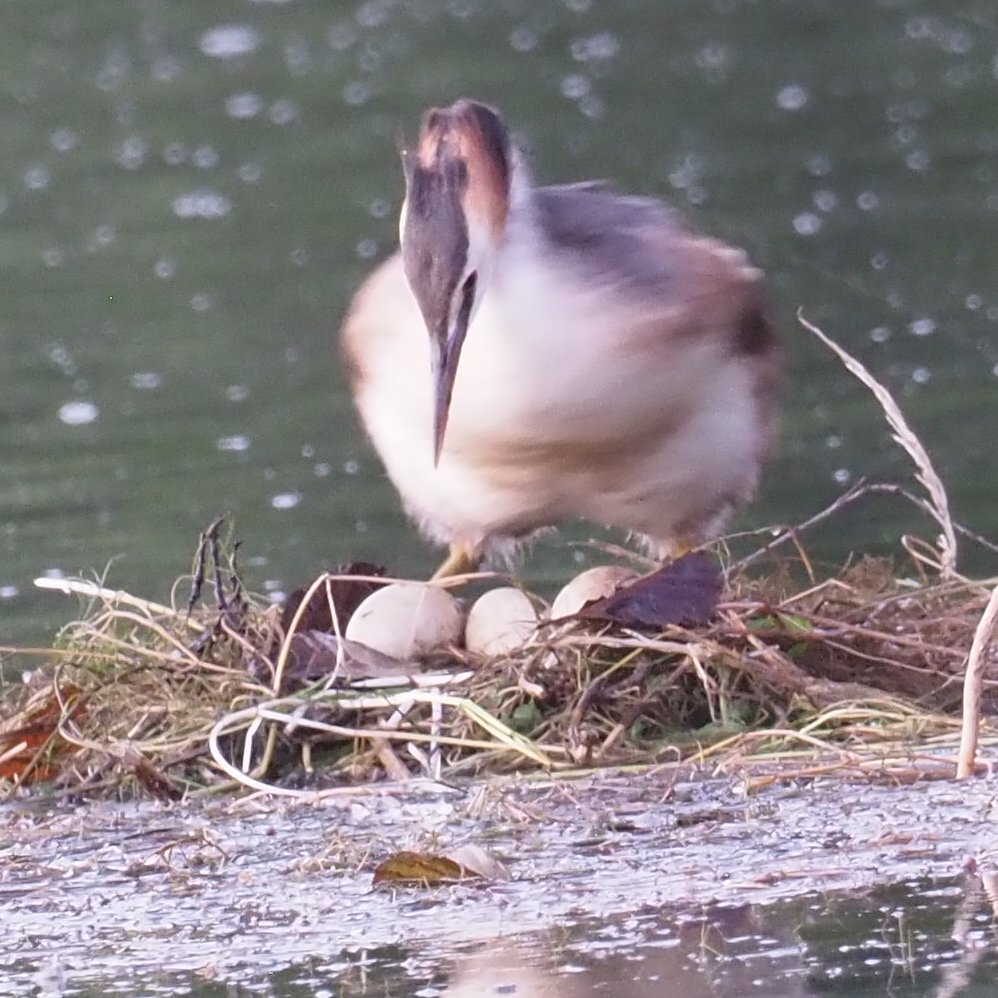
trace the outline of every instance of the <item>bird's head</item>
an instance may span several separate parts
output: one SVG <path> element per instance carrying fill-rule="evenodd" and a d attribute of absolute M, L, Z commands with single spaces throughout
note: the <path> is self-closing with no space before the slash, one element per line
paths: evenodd
<path fill-rule="evenodd" d="M 511 148 L 506 128 L 497 111 L 474 100 L 461 100 L 446 108 L 429 110 L 423 117 L 418 146 L 401 152 L 407 190 L 400 217 L 400 243 L 405 274 L 425 322 L 430 341 L 434 402 L 434 462 L 438 460 L 444 439 L 455 378 L 465 336 L 490 281 L 503 240 L 510 201 Z"/>

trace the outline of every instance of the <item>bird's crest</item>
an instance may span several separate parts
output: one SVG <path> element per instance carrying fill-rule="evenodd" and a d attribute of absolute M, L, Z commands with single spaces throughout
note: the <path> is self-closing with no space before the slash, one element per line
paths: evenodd
<path fill-rule="evenodd" d="M 463 98 L 449 107 L 429 109 L 423 117 L 418 144 L 415 150 L 402 152 L 410 205 L 418 211 L 420 203 L 426 203 L 429 193 L 444 190 L 455 193 L 467 218 L 484 223 L 496 243 L 504 232 L 509 206 L 511 171 L 509 134 L 499 114 L 489 106 Z"/>

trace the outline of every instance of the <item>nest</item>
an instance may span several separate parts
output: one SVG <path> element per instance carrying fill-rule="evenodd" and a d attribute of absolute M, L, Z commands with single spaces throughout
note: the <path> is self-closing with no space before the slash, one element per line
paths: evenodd
<path fill-rule="evenodd" d="M 971 768 L 980 719 L 998 697 L 998 654 L 989 644 L 998 611 L 996 580 L 969 580 L 956 572 L 956 536 L 940 480 L 888 394 L 847 354 L 842 359 L 876 394 L 899 442 L 914 458 L 924 497 L 896 487 L 860 484 L 804 524 L 774 532 L 776 538 L 736 562 L 722 543 L 724 590 L 707 626 L 649 628 L 584 617 L 541 625 L 525 644 L 502 656 L 481 659 L 455 646 L 428 662 L 394 664 L 356 655 L 341 638 L 347 619 L 363 596 L 386 581 L 373 566 L 360 565 L 320 576 L 283 609 L 242 591 L 233 545 L 225 542 L 218 522 L 202 535 L 193 574 L 173 588 L 192 594 L 163 606 L 83 580 L 45 583 L 85 597 L 81 617 L 63 629 L 43 668 L 0 690 L 0 776 L 16 786 L 42 781 L 69 790 L 180 797 L 246 788 L 290 795 L 345 792 L 380 781 L 438 780 L 526 771 L 565 773 L 596 765 L 671 765 L 688 759 L 748 763 L 759 780 L 829 771 L 910 775 L 919 760 L 952 773 L 950 757 L 964 724 L 964 772 Z M 820 578 L 800 542 L 807 528 L 871 494 L 886 491 L 908 498 L 934 520 L 940 536 L 933 546 L 906 537 L 901 564 L 864 557 Z"/>

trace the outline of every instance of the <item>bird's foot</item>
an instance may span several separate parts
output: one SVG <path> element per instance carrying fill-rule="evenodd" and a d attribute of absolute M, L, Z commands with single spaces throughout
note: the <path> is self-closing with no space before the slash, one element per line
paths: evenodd
<path fill-rule="evenodd" d="M 480 555 L 476 550 L 458 542 L 450 545 L 449 554 L 433 575 L 430 580 L 438 580 L 466 574 L 476 571 L 480 561 Z"/>

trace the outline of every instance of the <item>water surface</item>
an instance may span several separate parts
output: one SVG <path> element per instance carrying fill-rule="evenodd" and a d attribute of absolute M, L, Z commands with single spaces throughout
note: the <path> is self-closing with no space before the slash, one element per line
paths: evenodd
<path fill-rule="evenodd" d="M 899 995 L 909 998 L 993 996 L 998 973 L 993 781 L 859 786 L 833 780 L 768 789 L 747 798 L 737 778 L 679 780 L 662 771 L 642 776 L 603 774 L 578 782 L 490 784 L 440 789 L 421 798 L 415 789 L 378 788 L 310 803 L 248 801 L 225 805 L 34 807 L 11 802 L 0 809 L 0 902 L 4 923 L 0 954 L 6 994 L 123 995 L 442 996 L 511 994 L 565 998 L 610 994 L 631 998 L 667 994 L 716 998 Z M 373 866 L 399 848 L 447 850 L 467 841 L 492 851 L 508 865 L 509 878 L 488 884 L 425 889 L 372 887 Z"/>
<path fill-rule="evenodd" d="M 41 572 L 104 572 L 114 585 L 164 600 L 175 577 L 188 569 L 198 530 L 223 511 L 233 515 L 249 585 L 278 595 L 320 569 L 354 557 L 386 561 L 398 572 L 426 573 L 435 560 L 400 514 L 396 497 L 356 426 L 333 344 L 343 310 L 361 278 L 394 246 L 400 183 L 395 147 L 425 106 L 468 93 L 498 103 L 513 123 L 542 182 L 608 176 L 625 188 L 667 196 L 694 224 L 749 249 L 770 276 L 774 306 L 792 356 L 781 448 L 758 503 L 740 517 L 740 527 L 802 520 L 859 477 L 907 481 L 910 471 L 871 400 L 793 320 L 798 306 L 854 351 L 897 393 L 950 485 L 956 518 L 998 536 L 995 449 L 990 445 L 998 387 L 996 35 L 991 0 L 877 2 L 702 0 L 534 3 L 523 0 L 378 0 L 330 5 L 319 0 L 201 0 L 197 3 L 34 0 L 6 5 L 0 52 L 5 111 L 0 183 L 0 642 L 43 643 L 75 607 L 30 585 Z M 892 551 L 902 530 L 932 531 L 899 504 L 880 499 L 843 518 L 816 540 L 818 553 L 837 560 L 856 547 Z M 563 575 L 581 554 L 549 540 L 527 565 L 528 578 L 543 582 Z"/>

